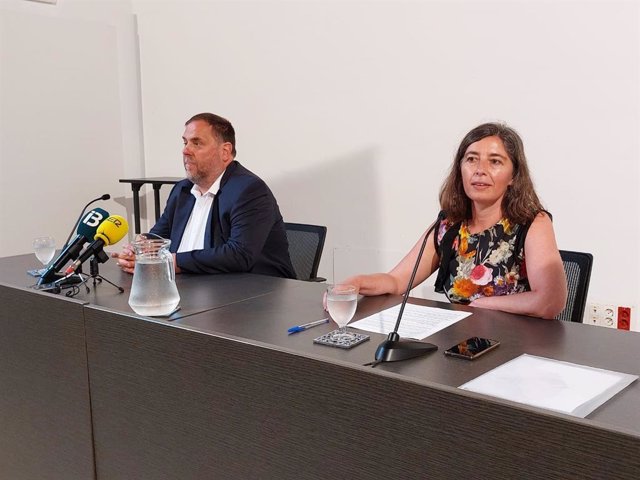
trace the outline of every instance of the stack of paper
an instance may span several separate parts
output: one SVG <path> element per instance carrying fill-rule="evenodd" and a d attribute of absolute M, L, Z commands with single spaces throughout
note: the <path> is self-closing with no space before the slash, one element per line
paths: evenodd
<path fill-rule="evenodd" d="M 513 401 L 569 414 L 579 417 L 584 417 L 636 380 L 638 376 L 595 368 L 524 354 L 460 386 L 460 388 Z"/>

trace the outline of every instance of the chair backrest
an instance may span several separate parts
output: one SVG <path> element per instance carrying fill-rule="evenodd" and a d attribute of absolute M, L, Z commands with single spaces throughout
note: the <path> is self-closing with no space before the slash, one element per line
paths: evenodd
<path fill-rule="evenodd" d="M 315 281 L 324 281 L 325 279 L 317 277 L 318 268 L 322 254 L 327 230 L 326 226 L 292 223 L 285 223 L 285 227 L 289 246 L 289 254 L 296 274 L 296 278 L 300 280 Z"/>
<path fill-rule="evenodd" d="M 593 260 L 593 256 L 587 253 L 559 250 L 562 259 L 567 281 L 568 293 L 567 302 L 565 308 L 556 318 L 562 320 L 576 322 L 582 322 L 583 318 L 589 285 Z"/>

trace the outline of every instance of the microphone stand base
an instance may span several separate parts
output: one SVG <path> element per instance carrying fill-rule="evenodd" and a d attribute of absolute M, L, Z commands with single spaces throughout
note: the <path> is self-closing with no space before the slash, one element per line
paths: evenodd
<path fill-rule="evenodd" d="M 101 275 L 100 276 L 99 269 L 99 263 L 105 263 L 109 258 L 102 250 L 92 257 L 90 261 L 90 268 L 91 278 L 93 278 L 93 283 L 94 289 L 99 282 L 100 284 L 103 280 L 116 288 L 120 293 L 124 293 L 124 289 Z"/>
<path fill-rule="evenodd" d="M 388 338 L 379 345 L 375 353 L 375 359 L 377 363 L 400 361 L 425 355 L 438 349 L 436 345 L 415 340 L 400 339 L 396 334 L 391 333 Z"/>
<path fill-rule="evenodd" d="M 101 275 L 98 274 L 91 277 L 92 279 L 93 277 L 93 282 L 94 288 L 95 288 L 97 284 L 102 282 L 103 280 L 107 283 L 115 287 L 120 293 L 124 293 L 124 288 L 121 287 Z"/>
<path fill-rule="evenodd" d="M 66 288 L 83 283 L 85 283 L 81 275 L 74 275 L 67 278 L 61 274 L 56 274 L 54 277 L 50 277 L 50 281 L 44 282 L 42 278 L 34 285 L 31 288 L 44 291 L 56 291 L 58 294 L 60 290 Z"/>

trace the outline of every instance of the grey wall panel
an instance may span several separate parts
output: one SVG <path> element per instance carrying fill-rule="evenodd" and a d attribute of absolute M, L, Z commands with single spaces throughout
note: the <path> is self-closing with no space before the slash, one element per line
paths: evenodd
<path fill-rule="evenodd" d="M 87 337 L 95 429 L 97 478 L 136 479 L 290 479 L 451 478 L 634 479 L 640 466 L 640 459 L 633 455 L 610 458 L 609 451 L 639 451 L 639 437 L 607 429 L 590 422 L 496 401 L 444 386 L 339 361 L 333 361 L 238 338 L 188 331 L 175 326 L 127 317 L 87 307 Z"/>
<path fill-rule="evenodd" d="M 0 479 L 56 479 L 93 479 L 94 472 L 86 350 L 84 334 L 83 303 L 63 297 L 39 293 L 0 284 L 0 399 Z"/>

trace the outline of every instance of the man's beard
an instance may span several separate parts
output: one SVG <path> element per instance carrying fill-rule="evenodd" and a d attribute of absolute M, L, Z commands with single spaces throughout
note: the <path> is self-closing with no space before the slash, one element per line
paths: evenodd
<path fill-rule="evenodd" d="M 196 167 L 195 171 L 187 169 L 187 165 L 184 165 L 186 178 L 193 183 L 197 185 L 198 181 L 202 180 L 204 176 L 202 172 L 198 169 Z"/>

